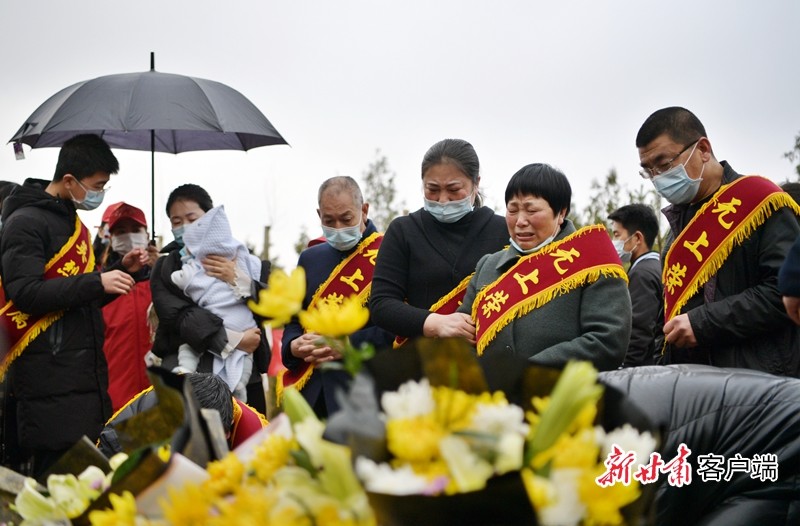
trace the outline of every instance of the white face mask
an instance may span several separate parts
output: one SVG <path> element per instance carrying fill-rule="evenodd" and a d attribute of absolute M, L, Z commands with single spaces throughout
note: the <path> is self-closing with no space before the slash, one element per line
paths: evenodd
<path fill-rule="evenodd" d="M 655 190 L 665 199 L 672 204 L 688 204 L 696 197 L 702 180 L 702 175 L 705 167 L 705 163 L 703 164 L 700 175 L 697 179 L 691 179 L 686 171 L 685 166 L 695 151 L 697 143 L 695 145 L 684 163 L 676 166 L 659 175 L 655 176 L 652 180 Z"/>
<path fill-rule="evenodd" d="M 361 228 L 363 214 L 359 216 L 357 224 L 351 227 L 346 227 L 337 229 L 330 227 L 322 226 L 323 233 L 327 243 L 335 249 L 341 251 L 346 251 L 351 249 L 356 246 L 362 237 Z"/>
<path fill-rule="evenodd" d="M 530 254 L 535 252 L 539 250 L 553 241 L 560 231 L 560 227 L 557 223 L 555 230 L 552 235 L 547 238 L 536 246 L 529 249 L 523 249 L 514 241 L 513 237 L 509 239 L 511 245 L 518 251 L 523 254 Z"/>
<path fill-rule="evenodd" d="M 629 238 L 624 240 L 620 239 L 616 239 L 612 240 L 614 246 L 620 259 L 624 263 L 631 261 L 632 251 L 624 251 L 624 245 L 634 236 L 630 236 Z"/>
<path fill-rule="evenodd" d="M 430 213 L 437 221 L 444 223 L 454 223 L 462 218 L 472 211 L 474 206 L 472 193 L 463 199 L 442 203 L 424 198 L 424 209 Z"/>
<path fill-rule="evenodd" d="M 148 243 L 148 237 L 147 232 L 140 232 L 142 231 L 115 235 L 112 235 L 111 240 L 111 247 L 114 252 L 124 255 L 136 248 L 146 248 Z"/>

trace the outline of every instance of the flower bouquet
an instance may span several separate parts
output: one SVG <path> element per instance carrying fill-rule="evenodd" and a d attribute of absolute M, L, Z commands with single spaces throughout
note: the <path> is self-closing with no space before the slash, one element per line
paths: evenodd
<path fill-rule="evenodd" d="M 490 389 L 472 350 L 465 342 L 453 339 L 419 339 L 410 349 L 381 353 L 366 364 L 366 374 L 358 376 L 349 397 L 342 400 L 343 410 L 330 418 L 326 435 L 353 448 L 357 473 L 364 484 L 380 524 L 387 526 L 403 524 L 496 524 L 634 524 L 643 517 L 648 495 L 642 498 L 637 483 L 600 485 L 597 481 L 606 469 L 604 462 L 614 444 L 620 444 L 628 451 L 636 450 L 643 459 L 656 447 L 647 419 L 616 392 L 597 384 L 597 373 L 589 363 L 570 363 L 563 372 L 525 366 L 507 370 L 503 381 L 520 389 L 512 397 L 530 401 L 520 406 L 512 403 L 503 391 Z"/>

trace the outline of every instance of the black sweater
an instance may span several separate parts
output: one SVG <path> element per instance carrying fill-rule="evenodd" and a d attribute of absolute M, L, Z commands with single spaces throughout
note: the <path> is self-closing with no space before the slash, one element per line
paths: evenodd
<path fill-rule="evenodd" d="M 416 337 L 423 334 L 423 326 L 432 305 L 474 271 L 477 262 L 483 255 L 501 250 L 508 242 L 509 235 L 504 219 L 488 207 L 481 207 L 455 223 L 446 224 L 436 221 L 428 212 L 421 209 L 407 216 L 397 218 L 389 225 L 378 255 L 373 281 L 370 305 L 372 319 L 379 327 L 402 337 Z"/>

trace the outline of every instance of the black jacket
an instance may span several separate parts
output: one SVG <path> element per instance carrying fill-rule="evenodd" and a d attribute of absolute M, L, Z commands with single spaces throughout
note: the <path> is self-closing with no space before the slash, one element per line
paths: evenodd
<path fill-rule="evenodd" d="M 499 251 L 508 244 L 509 234 L 504 219 L 488 207 L 481 207 L 455 223 L 445 224 L 436 221 L 430 213 L 421 209 L 407 216 L 395 218 L 388 227 L 378 255 L 370 300 L 370 311 L 375 324 L 396 335 L 412 338 L 423 335 L 423 326 L 432 305 L 474 271 L 477 263 L 482 256 Z"/>
<path fill-rule="evenodd" d="M 111 412 L 111 404 L 107 393 L 108 375 L 103 349 L 104 334 L 101 307 L 104 302 L 115 297 L 105 295 L 99 272 L 95 272 L 63 278 L 43 279 L 45 265 L 64 245 L 74 231 L 76 212 L 72 202 L 56 198 L 43 191 L 50 182 L 29 179 L 3 202 L 3 222 L 0 243 L 0 271 L 6 296 L 23 312 L 38 316 L 64 309 L 63 316 L 32 341 L 11 366 L 9 377 L 11 389 L 18 402 L 19 439 L 25 446 L 37 449 L 58 450 L 70 447 L 85 434 L 92 440 L 97 438 Z"/>
<path fill-rule="evenodd" d="M 786 314 L 778 288 L 778 272 L 800 230 L 792 209 L 784 207 L 776 211 L 740 245 L 735 247 L 716 274 L 688 302 L 681 312 L 687 313 L 698 344 L 697 348 L 687 349 L 666 348 L 666 363 L 704 363 L 721 367 L 737 367 L 759 370 L 779 375 L 800 376 L 800 329 L 792 323 Z M 669 221 L 672 231 L 664 253 L 697 212 L 704 201 L 693 205 L 671 206 L 662 211 Z M 741 177 L 724 160 L 723 185 Z"/>
<path fill-rule="evenodd" d="M 152 352 L 164 359 L 163 367 L 169 369 L 177 365 L 177 350 L 181 344 L 186 343 L 195 349 L 208 350 L 215 353 L 220 353 L 228 341 L 222 319 L 205 309 L 197 305 L 174 284 L 170 275 L 182 267 L 179 251 L 181 247 L 173 242 L 161 249 L 168 254 L 157 260 L 151 273 L 150 280 L 153 304 L 158 318 L 158 327 Z M 254 365 L 249 384 L 261 382 L 260 374 L 266 372 L 270 354 L 266 339 L 262 336 L 262 343 L 253 355 Z M 212 368 L 213 358 L 209 353 L 202 353 L 197 372 L 211 372 Z M 270 262 L 262 262 L 262 283 L 267 281 L 270 270 Z"/>
<path fill-rule="evenodd" d="M 647 414 L 662 434 L 659 451 L 665 463 L 673 459 L 682 443 L 692 451 L 687 460 L 692 466 L 692 482 L 679 488 L 668 483 L 666 474 L 661 474 L 656 482 L 655 497 L 656 525 L 748 526 L 755 525 L 785 526 L 800 524 L 800 397 L 800 380 L 743 369 L 721 369 L 701 365 L 684 365 L 640 367 L 600 373 L 600 381 L 620 389 Z M 701 476 L 699 456 L 711 454 L 725 457 L 724 466 L 737 455 L 750 460 L 766 454 L 774 454 L 778 464 L 777 481 L 761 480 L 751 472 L 732 472 L 729 480 L 713 481 L 709 470 Z M 633 467 L 648 463 L 649 459 L 637 459 Z"/>
<path fill-rule="evenodd" d="M 663 292 L 661 276 L 662 269 L 660 260 L 654 257 L 655 251 L 640 256 L 631 266 L 628 273 L 629 280 L 628 287 L 631 299 L 632 315 L 632 323 L 630 341 L 623 364 L 624 368 L 643 365 L 652 365 L 655 348 L 655 332 L 660 309 L 663 302 Z"/>

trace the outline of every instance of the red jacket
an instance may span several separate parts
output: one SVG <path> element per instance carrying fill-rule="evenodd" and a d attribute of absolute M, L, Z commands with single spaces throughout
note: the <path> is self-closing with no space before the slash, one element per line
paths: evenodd
<path fill-rule="evenodd" d="M 108 365 L 109 386 L 108 393 L 111 398 L 114 412 L 137 394 L 151 385 L 147 376 L 144 355 L 151 349 L 150 330 L 147 324 L 147 310 L 151 302 L 150 280 L 138 281 L 129 294 L 120 296 L 102 308 L 105 327 L 105 342 L 103 348 Z"/>

